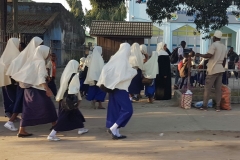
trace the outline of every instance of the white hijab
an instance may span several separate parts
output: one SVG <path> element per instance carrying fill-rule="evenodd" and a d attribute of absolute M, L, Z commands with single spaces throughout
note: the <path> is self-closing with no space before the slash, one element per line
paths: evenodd
<path fill-rule="evenodd" d="M 91 60 L 92 52 L 93 51 L 89 51 L 89 53 L 86 59 L 85 60 L 85 66 L 83 67 L 87 66 L 88 68 Z"/>
<path fill-rule="evenodd" d="M 56 101 L 59 101 L 63 99 L 64 94 L 68 87 L 68 95 L 69 94 L 76 94 L 78 93 L 80 88 L 80 84 L 78 76 L 78 74 L 75 75 L 72 79 L 69 85 L 69 88 L 68 85 L 68 83 L 73 73 L 77 73 L 78 71 L 79 63 L 75 60 L 70 60 L 64 70 L 61 77 L 60 82 L 60 87 L 57 94 L 56 99 Z"/>
<path fill-rule="evenodd" d="M 145 44 L 141 44 L 143 45 L 140 45 L 140 49 L 143 54 L 147 54 L 147 46 Z"/>
<path fill-rule="evenodd" d="M 35 50 L 34 55 L 31 62 L 30 62 L 22 68 L 18 72 L 13 75 L 12 76 L 13 79 L 19 82 L 21 82 L 29 84 L 36 86 L 38 86 L 41 84 L 46 83 L 47 72 L 45 64 L 45 59 L 48 57 L 50 48 L 46 46 L 42 45 L 39 45 Z"/>
<path fill-rule="evenodd" d="M 143 72 L 143 76 L 146 78 L 151 79 L 155 79 L 157 74 L 159 74 L 158 61 L 158 52 L 154 51 L 153 50 L 151 58 L 144 64 L 143 69 L 144 67 Z"/>
<path fill-rule="evenodd" d="M 44 41 L 42 39 L 38 37 L 34 37 L 23 51 L 13 60 L 8 69 L 6 73 L 6 75 L 7 75 L 11 76 L 18 72 L 24 65 L 26 62 L 27 64 L 28 58 L 30 63 L 31 62 L 31 58 L 33 57 L 35 49 Z"/>
<path fill-rule="evenodd" d="M 165 43 L 163 42 L 159 43 L 157 45 L 157 50 L 156 51 L 158 52 L 158 56 L 163 55 L 168 55 L 169 57 L 168 53 L 164 50 Z"/>
<path fill-rule="evenodd" d="M 84 57 L 83 56 L 80 60 L 80 65 L 84 65 L 85 61 L 86 58 Z"/>
<path fill-rule="evenodd" d="M 103 67 L 104 65 L 104 61 L 101 55 L 102 55 L 102 48 L 99 46 L 95 46 L 93 50 L 93 52 L 91 56 L 90 64 L 89 65 L 86 79 L 84 83 L 84 84 L 95 85 L 94 81 L 98 81 Z"/>
<path fill-rule="evenodd" d="M 10 77 L 5 75 L 8 68 L 12 61 L 18 56 L 20 52 L 19 49 L 19 45 L 20 43 L 18 38 L 10 38 L 7 43 L 6 47 L 0 59 L 0 87 L 9 85 L 11 84 L 11 80 Z"/>
<path fill-rule="evenodd" d="M 143 68 L 143 56 L 140 50 L 140 47 L 138 43 L 134 43 L 131 47 L 131 55 L 129 59 L 129 63 L 133 66 L 131 67 L 137 67 L 142 70 Z"/>
<path fill-rule="evenodd" d="M 131 50 L 130 49 L 130 45 L 127 43 L 122 43 L 120 46 L 119 50 L 113 55 L 109 61 L 103 68 L 98 82 L 97 85 L 100 86 L 103 84 L 106 87 L 113 90 L 113 89 L 117 88 L 121 90 L 126 90 L 128 93 L 128 88 L 131 82 L 132 78 L 134 78 L 135 75 L 136 77 L 137 72 L 136 70 L 132 68 L 132 67 L 129 63 L 129 58 Z"/>

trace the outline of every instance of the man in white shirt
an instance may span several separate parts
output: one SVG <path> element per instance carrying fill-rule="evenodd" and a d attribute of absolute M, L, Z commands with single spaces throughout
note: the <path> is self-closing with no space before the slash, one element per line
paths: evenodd
<path fill-rule="evenodd" d="M 185 41 L 181 41 L 181 46 L 182 47 L 178 48 L 178 56 L 179 58 L 178 63 L 183 59 L 184 49 L 186 46 L 186 42 Z M 178 83 L 180 76 L 178 68 L 176 72 L 175 82 L 174 89 L 178 89 L 178 85 L 179 81 Z"/>
<path fill-rule="evenodd" d="M 225 72 L 224 65 L 225 67 L 227 54 L 226 46 L 220 42 L 222 36 L 222 32 L 220 31 L 215 31 L 214 37 L 213 38 L 213 42 L 214 42 L 210 47 L 207 53 L 207 54 L 202 55 L 204 54 L 197 53 L 196 56 L 200 56 L 200 57 L 209 59 L 207 66 L 207 74 L 205 82 L 204 90 L 204 94 L 203 107 L 199 109 L 206 110 L 207 110 L 207 104 L 209 99 L 209 95 L 211 91 L 212 86 L 214 85 L 216 94 L 216 111 L 219 112 L 220 110 L 220 106 L 222 91 L 221 93 L 222 79 L 223 72 Z"/>

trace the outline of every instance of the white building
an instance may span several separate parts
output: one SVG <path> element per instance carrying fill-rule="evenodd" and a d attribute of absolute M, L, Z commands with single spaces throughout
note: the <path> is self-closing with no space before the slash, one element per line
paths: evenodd
<path fill-rule="evenodd" d="M 156 44 L 160 42 L 165 42 L 170 50 L 178 46 L 182 40 L 186 41 L 188 48 L 193 48 L 194 51 L 202 53 L 206 53 L 210 44 L 211 44 L 211 39 L 207 40 L 203 40 L 204 35 L 199 34 L 196 30 L 196 26 L 194 23 L 194 16 L 192 17 L 186 16 L 186 12 L 183 10 L 173 14 L 173 17 L 169 20 L 165 20 L 161 25 L 157 24 L 154 24 L 153 31 L 153 36 L 150 40 L 146 39 L 145 42 L 146 45 L 149 46 L 148 52 L 150 53 L 154 50 L 156 50 Z M 237 10 L 237 6 L 233 5 L 227 10 L 229 18 L 229 24 L 221 29 L 223 33 L 222 42 L 229 48 L 231 45 L 237 53 L 240 54 L 240 47 L 239 43 L 240 39 L 240 17 L 235 17 L 231 12 Z M 146 3 L 137 3 L 133 0 L 131 1 L 126 1 L 127 11 L 127 21 L 151 21 L 149 17 L 146 12 L 146 7 L 147 9 Z M 214 31 L 209 34 L 213 35 Z"/>

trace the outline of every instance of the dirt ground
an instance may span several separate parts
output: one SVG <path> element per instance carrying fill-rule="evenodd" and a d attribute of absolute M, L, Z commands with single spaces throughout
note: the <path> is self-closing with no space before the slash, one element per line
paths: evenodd
<path fill-rule="evenodd" d="M 148 104 L 145 99 L 138 103 L 133 103 L 134 109 L 134 114 L 128 125 L 123 129 L 121 129 L 121 134 L 127 135 L 128 139 L 114 141 L 106 132 L 105 124 L 106 116 L 106 110 L 96 110 L 91 108 L 89 102 L 83 100 L 81 109 L 87 121 L 84 125 L 89 129 L 89 133 L 82 135 L 77 135 L 77 130 L 66 132 L 61 132 L 57 134 L 62 140 L 58 142 L 50 142 L 46 140 L 51 125 L 49 124 L 32 127 L 28 127 L 27 131 L 35 135 L 30 138 L 18 138 L 15 132 L 9 131 L 2 126 L 8 120 L 4 116 L 2 106 L 0 109 L 0 160 L 92 160 L 182 160 L 212 160 L 216 159 L 221 160 L 239 160 L 240 154 L 240 107 L 236 105 L 232 106 L 234 110 L 228 111 L 223 111 L 219 113 L 212 110 L 206 112 L 195 109 L 186 110 L 176 107 L 175 101 L 160 101 L 153 104 Z M 107 100 L 103 105 L 107 108 Z M 19 122 L 15 122 L 16 126 L 19 126 Z"/>

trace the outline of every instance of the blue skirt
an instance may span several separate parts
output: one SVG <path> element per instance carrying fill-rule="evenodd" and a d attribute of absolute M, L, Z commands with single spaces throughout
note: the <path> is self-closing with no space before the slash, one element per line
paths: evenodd
<path fill-rule="evenodd" d="M 61 105 L 61 103 L 59 103 L 59 113 L 57 122 L 53 129 L 56 131 L 68 131 L 81 128 L 84 128 L 84 126 L 83 122 L 85 122 L 85 118 L 84 117 L 80 111 L 79 109 L 69 110 L 62 110 Z"/>
<path fill-rule="evenodd" d="M 22 118 L 20 124 L 21 127 L 32 126 L 43 124 L 45 124 L 55 122 L 57 121 L 57 115 L 56 110 L 54 104 L 51 99 L 51 98 L 47 96 L 45 91 L 33 88 L 27 88 L 29 89 L 24 89 L 23 108 L 22 114 Z"/>
<path fill-rule="evenodd" d="M 13 113 L 22 113 L 23 103 L 24 93 L 24 89 L 22 88 L 21 88 L 18 84 L 17 89 L 16 95 L 17 93 L 14 106 L 13 111 Z"/>
<path fill-rule="evenodd" d="M 16 99 L 17 93 L 16 95 L 17 91 L 17 87 L 19 86 L 15 85 L 12 84 L 7 86 L 2 87 L 3 101 L 3 102 L 5 113 L 13 113 L 13 111 Z"/>
<path fill-rule="evenodd" d="M 86 84 L 84 84 L 85 79 L 80 79 L 80 91 L 86 93 L 88 92 L 88 85 Z"/>
<path fill-rule="evenodd" d="M 107 116 L 106 127 L 108 128 L 112 127 L 114 123 L 118 124 L 118 128 L 125 127 L 126 125 L 129 121 L 133 113 L 133 109 L 132 104 L 129 98 L 129 93 L 124 90 L 120 90 L 116 89 L 113 93 L 109 93 L 109 100 L 107 112 Z"/>
<path fill-rule="evenodd" d="M 143 86 L 142 83 L 142 72 L 139 68 L 137 71 L 137 75 L 133 78 L 130 85 L 128 89 L 130 94 L 140 94 L 141 91 Z"/>
<path fill-rule="evenodd" d="M 153 80 L 153 84 L 150 86 L 145 86 L 145 95 L 149 98 L 153 98 L 154 97 L 155 89 L 155 80 Z"/>
<path fill-rule="evenodd" d="M 101 90 L 98 86 L 89 86 L 88 91 L 87 100 L 90 101 L 95 100 L 99 102 L 104 102 L 106 95 L 106 93 Z"/>

